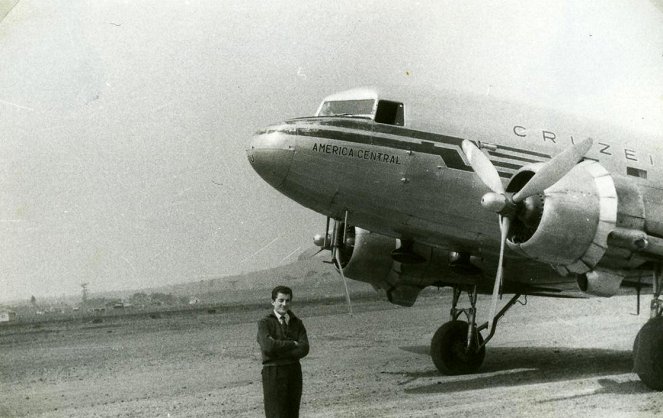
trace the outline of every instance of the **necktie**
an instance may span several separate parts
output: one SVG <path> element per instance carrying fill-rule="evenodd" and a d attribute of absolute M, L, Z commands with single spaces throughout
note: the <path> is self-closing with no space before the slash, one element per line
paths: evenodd
<path fill-rule="evenodd" d="M 281 327 L 284 333 L 287 332 L 287 325 L 286 318 L 285 316 L 281 316 L 279 319 L 280 321 Z"/>

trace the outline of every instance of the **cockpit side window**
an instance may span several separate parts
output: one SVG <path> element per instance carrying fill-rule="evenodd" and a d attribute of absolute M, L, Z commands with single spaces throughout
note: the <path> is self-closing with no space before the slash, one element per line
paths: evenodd
<path fill-rule="evenodd" d="M 353 100 L 331 101 L 327 101 L 323 103 L 318 113 L 318 116 L 350 116 L 372 118 L 374 110 L 375 99 L 365 99 L 363 100 Z"/>
<path fill-rule="evenodd" d="M 402 103 L 383 100 L 379 100 L 375 116 L 375 122 L 394 125 L 403 126 L 404 124 L 404 107 Z"/>

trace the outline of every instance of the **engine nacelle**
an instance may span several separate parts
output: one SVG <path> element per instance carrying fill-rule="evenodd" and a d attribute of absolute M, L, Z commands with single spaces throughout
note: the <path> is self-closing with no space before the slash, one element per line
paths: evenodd
<path fill-rule="evenodd" d="M 371 284 L 375 289 L 385 289 L 389 302 L 403 306 L 412 306 L 418 297 L 421 287 L 403 281 L 400 273 L 393 268 L 394 264 L 392 257 L 392 251 L 397 247 L 397 240 L 359 228 L 354 228 L 354 245 L 351 253 L 344 253 L 349 258 L 341 259 L 343 267 L 343 272 L 346 277 Z"/>
<path fill-rule="evenodd" d="M 343 272 L 345 276 L 352 279 L 369 283 L 377 288 L 388 289 L 389 287 L 387 278 L 392 269 L 393 261 L 391 257 L 391 253 L 396 247 L 396 240 L 370 231 L 355 227 L 354 230 L 354 245 L 352 251 L 347 259 L 341 260 L 343 265 Z"/>
<path fill-rule="evenodd" d="M 376 289 L 381 289 L 385 291 L 390 302 L 402 306 L 412 306 L 423 288 L 443 279 L 447 284 L 452 282 L 465 284 L 478 277 L 476 263 L 476 258 L 467 256 L 468 259 L 452 260 L 448 251 L 423 244 L 415 243 L 405 244 L 396 239 L 355 227 L 349 227 L 345 235 L 353 240 L 346 239 L 347 244 L 340 248 L 340 257 L 344 275 L 351 279 L 368 283 Z M 402 252 L 393 252 L 398 248 L 410 253 L 406 258 Z M 416 263 L 406 262 L 416 260 Z M 399 258 L 405 262 L 397 261 Z"/>
<path fill-rule="evenodd" d="M 532 202 L 536 215 L 533 222 L 530 209 L 528 219 L 517 218 L 513 223 L 508 243 L 511 249 L 527 257 L 553 265 L 560 274 L 565 275 L 571 273 L 582 274 L 593 270 L 606 253 L 608 235 L 615 227 L 617 220 L 618 204 L 617 193 L 613 179 L 605 168 L 595 161 L 589 160 L 580 163 L 558 182 L 544 191 L 544 195 L 532 199 L 542 199 L 541 203 Z M 526 182 L 532 174 L 532 169 L 519 172 L 509 184 L 508 191 L 513 191 Z"/>
<path fill-rule="evenodd" d="M 448 252 L 421 244 L 416 244 L 408 249 L 418 256 L 420 262 L 416 264 L 404 264 L 394 260 L 393 252 L 399 245 L 398 240 L 355 227 L 345 235 L 354 238 L 353 246 L 343 248 L 340 253 L 343 272 L 346 277 L 371 284 L 376 289 L 385 290 L 388 300 L 392 303 L 403 306 L 412 306 L 416 300 L 421 290 L 436 279 L 444 276 L 449 279 L 453 279 L 453 274 L 444 275 L 445 270 L 449 270 L 449 256 Z M 463 277 L 464 282 L 468 279 Z"/>
<path fill-rule="evenodd" d="M 598 269 L 579 275 L 578 276 L 577 281 L 579 289 L 588 295 L 604 297 L 610 297 L 617 294 L 624 278 L 623 274 L 617 272 L 600 269 Z"/>

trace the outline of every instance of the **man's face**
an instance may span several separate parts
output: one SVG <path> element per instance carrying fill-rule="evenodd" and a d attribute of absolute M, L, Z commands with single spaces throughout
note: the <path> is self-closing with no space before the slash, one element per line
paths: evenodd
<path fill-rule="evenodd" d="M 277 293 L 277 298 L 271 302 L 273 306 L 275 311 L 280 315 L 286 314 L 289 308 L 290 304 L 291 296 L 286 294 L 281 293 Z"/>

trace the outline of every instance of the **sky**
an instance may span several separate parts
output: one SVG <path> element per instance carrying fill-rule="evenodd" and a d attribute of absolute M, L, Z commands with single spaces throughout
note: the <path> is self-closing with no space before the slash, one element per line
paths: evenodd
<path fill-rule="evenodd" d="M 85 282 L 90 292 L 141 288 L 221 277 L 287 264 L 312 245 L 312 236 L 324 230 L 325 218 L 281 196 L 257 176 L 248 163 L 245 151 L 254 130 L 291 117 L 312 115 L 325 95 L 357 86 L 379 84 L 426 85 L 493 96 L 549 107 L 644 131 L 659 132 L 663 122 L 663 12 L 653 3 L 642 1 L 451 1 L 221 1 L 20 0 L 0 23 L 0 301 L 78 294 Z"/>

